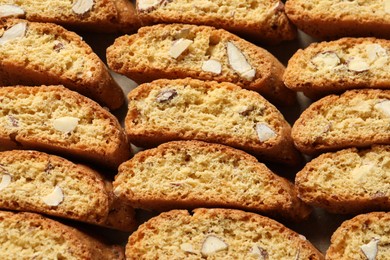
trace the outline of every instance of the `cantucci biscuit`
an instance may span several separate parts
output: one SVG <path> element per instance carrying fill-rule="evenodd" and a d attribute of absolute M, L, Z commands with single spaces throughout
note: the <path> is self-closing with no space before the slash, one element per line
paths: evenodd
<path fill-rule="evenodd" d="M 228 259 L 325 259 L 322 255 L 305 237 L 294 232 L 274 220 L 259 215 L 238 210 L 226 209 L 201 209 L 194 210 L 192 214 L 185 210 L 173 210 L 159 215 L 142 224 L 129 238 L 126 248 L 126 255 L 127 259 Z"/>
<path fill-rule="evenodd" d="M 154 149 L 144 151 L 139 153 L 119 167 L 118 173 L 113 184 L 115 194 L 136 208 L 164 210 L 169 209 L 207 207 L 218 207 L 235 208 L 258 212 L 277 217 L 283 217 L 295 220 L 302 220 L 310 214 L 310 209 L 298 199 L 292 183 L 274 174 L 263 164 L 258 162 L 257 159 L 241 151 L 226 146 L 196 141 L 177 141 L 163 144 Z"/>
<path fill-rule="evenodd" d="M 181 24 L 161 24 L 153 26 L 141 28 L 137 34 L 121 36 L 107 50 L 107 61 L 110 68 L 119 73 L 125 75 L 139 83 L 149 82 L 155 79 L 166 78 L 172 79 L 190 77 L 203 80 L 214 80 L 220 82 L 229 82 L 237 84 L 247 89 L 257 91 L 272 102 L 284 105 L 292 105 L 296 99 L 295 93 L 284 86 L 282 79 L 285 68 L 274 56 L 267 51 L 232 34 L 222 29 L 216 29 L 212 27 Z"/>
<path fill-rule="evenodd" d="M 187 78 L 176 80 L 158 80 L 140 85 L 129 93 L 129 109 L 125 121 L 125 129 L 130 141 L 138 146 L 149 147 L 157 145 L 167 141 L 178 140 L 189 140 L 194 139 L 223 144 L 245 150 L 259 156 L 263 159 L 293 165 L 300 164 L 300 155 L 295 149 L 290 136 L 291 127 L 280 112 L 270 103 L 256 92 L 245 90 L 231 83 L 206 82 Z"/>
<path fill-rule="evenodd" d="M 28 211 L 55 216 L 72 219 L 98 225 L 106 226 L 124 231 L 132 231 L 135 227 L 135 214 L 133 209 L 113 196 L 111 182 L 102 178 L 100 174 L 90 168 L 82 165 L 78 165 L 60 157 L 36 151 L 30 151 L 14 150 L 12 151 L 0 152 L 0 208 L 9 210 Z"/>
<path fill-rule="evenodd" d="M 390 146 L 373 146 L 372 148 L 361 150 L 354 148 L 347 149 L 333 153 L 329 153 L 321 155 L 310 162 L 296 175 L 295 183 L 299 193 L 299 197 L 308 204 L 323 208 L 334 213 L 355 213 L 378 210 L 390 210 L 390 184 L 388 180 L 390 177 Z"/>
<path fill-rule="evenodd" d="M 60 86 L 52 86 L 30 87 L 19 86 L 15 87 L 0 87 L 0 150 L 21 149 L 33 149 L 57 153 L 81 160 L 85 160 L 109 167 L 115 168 L 121 163 L 129 159 L 130 155 L 130 148 L 126 136 L 117 119 L 107 111 L 91 100 L 75 92 Z"/>
<path fill-rule="evenodd" d="M 287 0 L 285 10 L 289 19 L 301 30 L 310 35 L 321 38 L 338 38 L 346 36 L 375 36 L 381 38 L 390 38 L 390 2 L 386 0 L 351 1 L 337 0 Z"/>
<path fill-rule="evenodd" d="M 125 98 L 122 90 L 112 77 L 104 64 L 86 43 L 82 41 L 81 37 L 74 33 L 66 30 L 60 26 L 48 23 L 40 23 L 28 22 L 24 20 L 8 20 L 0 23 L 0 86 L 23 85 L 33 86 L 34 85 L 55 85 L 60 84 L 72 90 L 76 91 L 93 99 L 101 104 L 111 109 L 117 109 L 123 104 Z"/>
<path fill-rule="evenodd" d="M 95 238 L 74 228 L 34 213 L 16 213 L 0 211 L 0 259 L 85 259 L 120 260 L 125 259 L 123 248 L 119 246 L 106 244 Z"/>
<path fill-rule="evenodd" d="M 284 40 L 293 40 L 296 36 L 296 29 L 289 21 L 284 11 L 284 5 L 280 0 L 264 1 L 237 0 L 225 1 L 220 0 L 216 1 L 207 0 L 200 2 L 187 1 L 183 0 L 164 1 L 158 0 L 154 1 L 144 0 L 137 0 L 137 9 L 140 19 L 143 24 L 167 23 L 182 23 L 202 25 L 209 25 L 228 30 L 238 34 L 250 36 L 254 39 L 269 43 L 278 43 Z"/>
<path fill-rule="evenodd" d="M 327 151 L 351 147 L 362 147 L 369 146 L 373 144 L 390 144 L 390 90 L 380 90 L 365 89 L 361 90 L 350 90 L 341 95 L 332 95 L 325 97 L 314 103 L 303 112 L 292 128 L 292 137 L 297 148 L 301 151 L 307 154 L 315 154 L 319 152 Z"/>
<path fill-rule="evenodd" d="M 21 1 L 9 0 L 0 0 L 0 18 L 19 17 L 35 22 L 50 22 L 62 25 L 72 29 L 78 29 L 104 33 L 125 32 L 132 32 L 139 27 L 140 23 L 136 14 L 134 6 L 131 1 L 125 0 L 80 0 L 68 1 L 36 0 Z"/>
<path fill-rule="evenodd" d="M 371 213 L 359 215 L 342 223 L 342 225 L 333 233 L 331 240 L 331 244 L 326 253 L 326 259 L 333 260 L 361 259 L 376 260 L 385 260 L 389 259 L 390 251 L 390 247 L 388 246 L 390 235 L 390 212 L 373 212 Z"/>
<path fill-rule="evenodd" d="M 328 42 L 314 43 L 305 49 L 297 51 L 289 61 L 284 76 L 284 81 L 287 87 L 295 91 L 303 91 L 307 96 L 314 97 L 318 97 L 333 93 L 340 93 L 348 89 L 369 88 L 390 89 L 390 77 L 388 72 L 390 68 L 390 41 L 386 40 L 371 38 L 344 38 L 339 40 Z"/>

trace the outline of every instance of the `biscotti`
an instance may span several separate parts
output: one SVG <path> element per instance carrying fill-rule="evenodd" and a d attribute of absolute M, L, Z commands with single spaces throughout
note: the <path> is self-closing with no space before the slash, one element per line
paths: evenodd
<path fill-rule="evenodd" d="M 283 105 L 292 105 L 296 99 L 295 93 L 284 86 L 282 79 L 285 68 L 275 57 L 265 50 L 234 35 L 222 29 L 216 29 L 212 27 L 181 24 L 160 24 L 139 29 L 138 34 L 121 36 L 107 50 L 107 61 L 110 68 L 118 73 L 123 74 L 139 83 L 149 82 L 155 79 L 166 78 L 172 79 L 190 77 L 203 80 L 214 80 L 220 82 L 230 82 L 258 92 L 271 101 Z"/>
<path fill-rule="evenodd" d="M 376 90 L 365 89 L 361 90 L 350 90 L 341 95 L 330 95 L 314 103 L 303 112 L 292 128 L 292 137 L 297 148 L 301 151 L 307 154 L 315 154 L 320 152 L 352 147 L 360 147 L 369 146 L 373 144 L 390 144 L 390 90 Z"/>
<path fill-rule="evenodd" d="M 113 245 L 108 245 L 93 237 L 74 228 L 33 213 L 16 213 L 0 211 L 0 259 L 65 259 L 91 259 L 114 260 L 120 260 L 124 259 L 124 251 L 122 247 Z"/>
<path fill-rule="evenodd" d="M 116 168 L 121 163 L 129 159 L 130 155 L 130 148 L 126 136 L 117 119 L 107 111 L 91 100 L 75 92 L 60 86 L 50 86 L 32 87 L 19 86 L 15 87 L 0 87 L 0 150 L 21 149 L 28 149 L 41 150 L 60 154 L 80 160 L 85 160 L 109 167 Z"/>
<path fill-rule="evenodd" d="M 226 146 L 196 141 L 177 141 L 163 144 L 156 148 L 138 153 L 130 160 L 120 166 L 113 185 L 115 195 L 121 198 L 135 208 L 162 210 L 183 208 L 216 207 L 235 208 L 259 212 L 276 217 L 282 217 L 299 221 L 307 217 L 312 210 L 299 200 L 293 186 L 289 181 L 274 174 L 263 164 L 258 162 L 257 159 L 241 151 Z"/>
<path fill-rule="evenodd" d="M 60 157 L 36 151 L 30 151 L 14 150 L 12 151 L 0 152 L 0 172 L 1 176 L 0 189 L 0 208 L 9 210 L 28 211 L 81 221 L 93 224 L 111 227 L 117 229 L 124 231 L 133 231 L 135 227 L 135 214 L 133 209 L 125 203 L 117 203 L 115 200 L 119 202 L 113 194 L 111 182 L 102 178 L 99 173 L 85 166 L 73 163 Z"/>
<path fill-rule="evenodd" d="M 295 184 L 298 190 L 300 199 L 311 205 L 323 208 L 333 213 L 360 213 L 369 211 L 390 210 L 390 185 L 387 180 L 390 175 L 390 146 L 376 146 L 369 149 L 364 149 L 360 150 L 353 148 L 343 150 L 333 153 L 329 153 L 321 155 L 310 162 L 296 175 Z"/>
<path fill-rule="evenodd" d="M 139 147 L 151 147 L 167 141 L 193 139 L 223 144 L 245 150 L 266 160 L 295 165 L 300 163 L 300 156 L 295 149 L 290 136 L 290 126 L 279 111 L 271 104 L 256 92 L 245 90 L 231 83 L 206 82 L 187 78 L 176 80 L 158 80 L 140 85 L 129 93 L 128 97 L 129 103 L 129 109 L 125 121 L 125 129 L 130 141 Z"/>
<path fill-rule="evenodd" d="M 192 214 L 185 210 L 172 210 L 151 219 L 142 225 L 130 236 L 126 249 L 126 259 L 133 259 L 219 259 L 324 259 L 320 252 L 315 249 L 308 240 L 277 222 L 271 219 L 259 215 L 238 210 L 224 209 L 201 209 L 194 210 Z"/>
<path fill-rule="evenodd" d="M 352 1 L 333 0 L 287 0 L 285 10 L 289 19 L 301 30 L 312 36 L 320 38 L 333 39 L 348 36 L 375 36 L 381 38 L 390 38 L 390 2 L 386 0 Z"/>
<path fill-rule="evenodd" d="M 0 86 L 23 85 L 33 86 L 34 85 L 55 85 L 60 84 L 70 89 L 78 92 L 93 99 L 102 105 L 112 109 L 116 109 L 123 105 L 125 97 L 122 90 L 112 77 L 104 64 L 86 43 L 82 41 L 81 37 L 74 33 L 66 30 L 60 26 L 54 24 L 29 22 L 22 20 L 8 20 L 0 23 Z"/>
<path fill-rule="evenodd" d="M 289 61 L 284 76 L 284 81 L 287 87 L 295 91 L 303 91 L 307 96 L 314 97 L 319 97 L 329 94 L 340 93 L 348 89 L 369 88 L 390 89 L 390 76 L 388 72 L 390 69 L 390 41 L 386 40 L 371 38 L 344 38 L 339 40 L 328 42 L 314 43 L 305 49 L 297 51 Z"/>
<path fill-rule="evenodd" d="M 216 1 L 206 1 L 199 3 L 181 0 L 165 1 L 159 1 L 137 0 L 137 9 L 140 19 L 143 24 L 169 23 L 182 23 L 213 26 L 225 29 L 241 35 L 246 35 L 258 40 L 268 43 L 278 43 L 285 40 L 293 40 L 296 36 L 296 29 L 288 19 L 284 11 L 284 5 L 280 0 L 264 1 L 224 1 L 220 0 Z"/>
<path fill-rule="evenodd" d="M 85 0 L 69 1 L 37 0 L 22 1 L 4 0 L 0 0 L 0 18 L 17 17 L 24 18 L 30 21 L 37 22 L 50 22 L 62 25 L 71 29 L 84 30 L 95 32 L 107 33 L 124 32 L 129 33 L 135 31 L 140 25 L 134 6 L 131 1 L 125 0 Z"/>
<path fill-rule="evenodd" d="M 342 225 L 333 233 L 331 240 L 331 244 L 326 253 L 326 259 L 331 260 L 364 259 L 375 260 L 385 260 L 389 259 L 390 253 L 389 241 L 390 235 L 390 212 L 373 212 L 371 213 L 359 215 L 342 223 Z"/>

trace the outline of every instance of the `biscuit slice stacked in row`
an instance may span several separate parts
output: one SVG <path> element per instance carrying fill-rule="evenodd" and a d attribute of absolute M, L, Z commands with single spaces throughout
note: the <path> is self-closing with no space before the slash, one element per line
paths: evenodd
<path fill-rule="evenodd" d="M 87 161 L 108 167 L 115 168 L 130 157 L 130 148 L 126 136 L 117 119 L 106 110 L 91 100 L 77 93 L 60 86 L 52 86 L 30 87 L 19 86 L 15 87 L 0 87 L 0 150 L 21 149 L 33 149 L 56 153 L 79 160 Z"/>
<path fill-rule="evenodd" d="M 85 166 L 73 163 L 60 157 L 36 151 L 28 151 L 15 150 L 11 151 L 0 152 L 0 208 L 9 210 L 28 211 L 80 221 L 126 231 L 131 231 L 135 229 L 135 214 L 133 209 L 113 195 L 111 182 L 105 179 L 97 172 Z"/>
<path fill-rule="evenodd" d="M 140 19 L 144 25 L 148 24 L 163 23 L 181 23 L 213 26 L 227 30 L 237 34 L 250 37 L 256 40 L 274 44 L 286 40 L 293 40 L 296 36 L 296 29 L 289 21 L 284 11 L 284 4 L 278 0 L 264 1 L 236 0 L 232 1 L 212 0 L 208 0 L 201 3 L 190 1 L 180 0 L 166 1 L 158 0 L 154 1 L 144 0 L 137 0 L 137 9 Z"/>
<path fill-rule="evenodd" d="M 311 211 L 297 196 L 293 185 L 287 180 L 272 173 L 264 164 L 260 163 L 253 157 L 241 151 L 226 146 L 196 141 L 177 141 L 163 144 L 156 148 L 140 152 L 119 167 L 118 173 L 113 184 L 114 194 L 134 207 L 150 210 L 163 210 L 183 208 L 192 209 L 198 207 L 216 207 L 235 208 L 258 212 L 275 217 L 298 221 L 305 219 Z"/>
<path fill-rule="evenodd" d="M 290 230 L 274 220 L 258 215 L 237 210 L 225 209 L 207 209 L 199 208 L 190 213 L 184 210 L 172 210 L 151 219 L 139 227 L 139 229 L 130 236 L 126 249 L 126 259 L 244 259 L 324 259 L 321 253 L 317 250 L 302 236 Z"/>
<path fill-rule="evenodd" d="M 87 0 L 65 1 L 39 0 L 20 1 L 6 0 L 0 0 L 0 18 L 17 17 L 24 18 L 30 21 L 37 22 L 51 22 L 75 29 L 79 29 L 97 32 L 110 33 L 119 32 L 132 32 L 139 27 L 139 22 L 133 5 L 131 1 L 123 0 Z"/>
<path fill-rule="evenodd" d="M 272 102 L 282 105 L 292 105 L 296 99 L 295 93 L 284 86 L 282 79 L 285 68 L 274 56 L 267 51 L 232 34 L 222 29 L 216 29 L 212 27 L 181 24 L 160 24 L 141 28 L 137 34 L 121 36 L 107 50 L 107 61 L 110 68 L 116 72 L 123 74 L 134 80 L 138 83 L 149 82 L 155 79 L 167 78 L 172 79 L 190 77 L 203 80 L 214 80 L 220 82 L 229 82 L 237 84 L 244 88 L 256 91 Z"/>
<path fill-rule="evenodd" d="M 114 246 L 106 244 L 93 237 L 74 228 L 33 213 L 15 213 L 0 211 L 0 259 L 93 259 L 110 260 L 114 259 L 121 260 L 125 258 L 123 249 L 119 246 Z"/>
<path fill-rule="evenodd" d="M 265 160 L 283 163 L 290 165 L 298 165 L 301 159 L 300 155 L 295 149 L 290 136 L 291 127 L 281 113 L 271 104 L 257 93 L 243 89 L 233 84 L 228 83 L 206 82 L 187 78 L 176 80 L 158 80 L 141 85 L 129 93 L 129 110 L 125 120 L 125 129 L 130 141 L 138 146 L 145 147 L 155 146 L 164 142 L 175 140 L 189 140 L 193 139 L 224 144 L 250 152 Z"/>
<path fill-rule="evenodd" d="M 48 23 L 38 23 L 21 20 L 14 20 L 0 21 L 0 86 L 23 85 L 55 85 L 60 84 L 70 89 L 78 92 L 95 100 L 110 109 L 118 109 L 124 102 L 124 95 L 121 89 L 111 76 L 105 65 L 86 43 L 82 41 L 81 37 L 74 33 L 66 30 L 60 26 Z"/>

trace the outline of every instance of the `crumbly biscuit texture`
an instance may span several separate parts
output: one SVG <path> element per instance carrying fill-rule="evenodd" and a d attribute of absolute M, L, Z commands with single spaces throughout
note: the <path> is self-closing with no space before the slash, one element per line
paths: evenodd
<path fill-rule="evenodd" d="M 314 103 L 303 112 L 292 128 L 292 137 L 297 148 L 301 151 L 308 154 L 315 154 L 319 152 L 340 149 L 350 147 L 360 147 L 369 146 L 373 144 L 390 144 L 390 90 L 381 90 L 364 89 L 360 90 L 350 90 L 339 96 L 335 95 L 328 96 Z"/>
<path fill-rule="evenodd" d="M 214 80 L 220 82 L 230 82 L 258 92 L 271 101 L 281 105 L 292 105 L 296 99 L 295 93 L 284 86 L 282 79 L 285 68 L 274 56 L 265 50 L 234 35 L 222 29 L 216 29 L 212 27 L 181 24 L 162 24 L 141 28 L 137 34 L 119 37 L 107 50 L 107 61 L 110 68 L 117 72 L 125 75 L 139 83 L 149 82 L 155 79 L 166 78 L 172 79 L 190 77 L 205 80 Z"/>
<path fill-rule="evenodd" d="M 123 105 L 125 97 L 121 88 L 114 80 L 110 74 L 106 66 L 87 44 L 76 34 L 66 30 L 62 27 L 54 24 L 29 22 L 24 20 L 14 19 L 0 22 L 0 54 L 1 58 L 0 67 L 0 86 L 23 85 L 52 85 L 60 84 L 70 89 L 78 92 L 93 99 L 102 105 L 112 109 L 116 109 Z"/>
<path fill-rule="evenodd" d="M 333 153 L 329 153 L 321 155 L 310 162 L 296 175 L 295 183 L 299 193 L 299 197 L 309 204 L 319 207 L 324 208 L 333 213 L 360 213 L 368 211 L 390 210 L 390 185 L 388 181 L 390 177 L 390 146 L 373 146 L 372 148 L 359 150 L 355 148 L 347 149 Z"/>
<path fill-rule="evenodd" d="M 108 33 L 123 32 L 130 33 L 135 31 L 140 25 L 139 20 L 132 2 L 127 0 L 85 0 L 63 1 L 41 0 L 26 0 L 22 1 L 8 0 L 0 0 L 0 13 L 0 18 L 19 17 L 34 22 L 50 22 L 62 25 L 71 29 L 84 30 L 95 32 Z"/>
<path fill-rule="evenodd" d="M 364 260 L 368 259 L 387 260 L 390 254 L 390 249 L 388 245 L 390 241 L 390 212 L 373 212 L 371 213 L 359 215 L 342 223 L 342 225 L 333 233 L 331 240 L 331 244 L 326 253 L 326 259 L 333 260 L 356 259 L 360 259 Z"/>
<path fill-rule="evenodd" d="M 104 226 L 110 226 L 116 229 L 132 231 L 135 227 L 134 212 L 131 212 L 131 208 L 124 204 L 116 209 L 114 204 L 114 198 L 111 187 L 97 172 L 83 165 L 77 165 L 67 160 L 60 157 L 40 152 L 34 151 L 13 150 L 13 151 L 0 152 L 0 208 L 11 210 L 25 211 L 29 211 L 71 219 Z M 121 219 L 116 219 L 117 216 L 110 213 L 115 210 L 125 211 L 130 214 L 125 218 Z"/>
<path fill-rule="evenodd" d="M 388 71 L 390 68 L 390 41 L 381 39 L 371 38 L 344 38 L 334 41 L 328 42 L 314 43 L 305 49 L 297 51 L 289 61 L 284 76 L 284 82 L 291 90 L 304 92 L 307 96 L 314 97 L 322 96 L 333 93 L 340 93 L 348 89 L 365 88 L 373 88 L 390 89 L 390 78 Z"/>
<path fill-rule="evenodd" d="M 347 36 L 365 37 L 374 36 L 380 38 L 390 38 L 390 4 L 388 0 L 375 0 L 355 1 L 333 0 L 288 0 L 285 7 L 286 13 L 288 17 L 298 28 L 306 33 L 315 37 L 329 39 L 334 39 Z"/>
<path fill-rule="evenodd" d="M 0 87 L 0 138 L 1 150 L 18 149 L 33 149 L 53 152 L 82 160 L 96 163 L 108 167 L 115 168 L 130 157 L 130 148 L 126 136 L 117 119 L 107 111 L 91 100 L 77 93 L 60 86 L 48 86 L 32 87 L 19 86 L 15 87 Z"/>
<path fill-rule="evenodd" d="M 99 259 L 106 260 L 117 259 L 124 259 L 124 255 L 123 248 L 119 246 L 108 245 L 85 233 L 83 233 L 74 228 L 34 213 L 15 213 L 0 211 L 0 258 L 3 259 Z"/>
<path fill-rule="evenodd" d="M 264 1 L 253 1 L 249 0 L 241 1 L 240 0 L 226 1 L 219 0 L 215 1 L 207 0 L 200 2 L 195 2 L 187 0 L 158 1 L 137 0 L 137 9 L 140 18 L 143 24 L 164 23 L 182 23 L 202 25 L 209 25 L 224 29 L 265 42 L 274 44 L 286 40 L 293 40 L 296 36 L 296 29 L 289 21 L 284 11 L 284 5 L 280 0 Z"/>
<path fill-rule="evenodd" d="M 223 209 L 196 209 L 191 216 L 186 210 L 172 210 L 153 218 L 139 227 L 139 229 L 130 236 L 126 249 L 126 259 L 152 259 L 158 257 L 162 259 L 200 259 L 204 258 L 213 259 L 310 259 L 323 259 L 322 255 L 302 236 L 290 230 L 274 220 L 252 213 L 247 213 L 239 210 Z"/>
<path fill-rule="evenodd" d="M 304 205 L 297 197 L 293 184 L 271 172 L 264 164 L 260 163 L 253 157 L 241 151 L 221 145 L 194 141 L 177 141 L 163 144 L 157 148 L 141 152 L 131 159 L 120 166 L 114 184 L 114 193 L 133 206 L 137 208 L 165 210 L 179 208 L 218 207 L 237 208 L 260 212 L 277 217 L 283 217 L 295 220 L 302 220 L 310 214 L 310 208 Z"/>
<path fill-rule="evenodd" d="M 130 141 L 138 146 L 148 147 L 174 140 L 187 140 L 194 139 L 228 145 L 248 151 L 268 160 L 294 165 L 299 164 L 300 156 L 294 148 L 290 135 L 290 127 L 281 114 L 276 108 L 256 92 L 245 90 L 231 83 L 206 82 L 187 78 L 178 80 L 159 80 L 141 85 L 129 93 L 129 109 L 125 122 L 125 128 Z"/>

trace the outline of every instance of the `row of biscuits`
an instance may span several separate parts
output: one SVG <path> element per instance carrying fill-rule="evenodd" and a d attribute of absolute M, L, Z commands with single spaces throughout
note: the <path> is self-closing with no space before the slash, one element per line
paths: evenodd
<path fill-rule="evenodd" d="M 270 127 L 266 128 L 265 128 L 266 130 L 265 131 L 266 135 L 270 136 L 269 135 L 273 136 L 276 133 L 272 131 L 272 128 L 270 132 L 269 128 Z M 242 74 L 246 76 L 249 74 L 246 74 L 246 71 L 242 73 Z M 170 99 L 171 95 L 170 93 L 168 96 L 168 100 Z M 233 45 L 235 47 L 231 47 L 232 50 L 232 48 L 235 49 L 233 48 L 237 49 L 237 47 Z M 243 109 L 246 111 L 244 111 L 246 114 L 247 109 Z M 262 127 L 260 128 L 264 130 L 264 127 Z M 237 71 L 240 73 L 242 72 Z M 166 101 L 161 102 L 163 103 Z M 179 55 L 181 54 L 180 52 Z M 252 69 L 251 67 L 250 69 Z M 250 71 L 249 69 L 248 71 Z M 250 110 L 249 112 L 251 112 Z M 234 70 L 234 67 L 233 68 Z M 261 137 L 261 134 L 260 135 Z"/>

